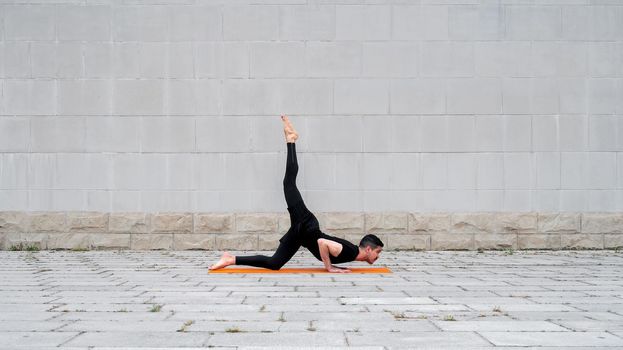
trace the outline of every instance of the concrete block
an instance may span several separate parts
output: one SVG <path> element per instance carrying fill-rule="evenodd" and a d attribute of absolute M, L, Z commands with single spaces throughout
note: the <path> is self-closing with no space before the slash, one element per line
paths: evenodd
<path fill-rule="evenodd" d="M 421 127 L 419 131 L 420 147 L 421 151 L 426 152 L 443 152 L 449 150 L 448 146 L 449 140 L 448 141 L 449 134 L 448 117 L 444 116 L 421 116 L 420 121 Z"/>
<path fill-rule="evenodd" d="M 474 55 L 475 73 L 479 76 L 502 77 L 531 77 L 536 64 L 530 64 L 531 50 L 531 43 L 528 41 L 484 41 L 480 42 L 474 42 Z M 542 59 L 542 56 L 532 53 L 537 58 Z"/>
<path fill-rule="evenodd" d="M 385 115 L 381 116 L 365 116 L 361 117 L 363 134 L 363 148 L 364 152 L 389 152 L 392 142 L 393 122 L 393 118 Z"/>
<path fill-rule="evenodd" d="M 581 217 L 579 213 L 566 213 L 544 212 L 540 212 L 537 214 L 538 228 L 538 233 L 576 233 L 580 232 Z"/>
<path fill-rule="evenodd" d="M 510 6 L 506 8 L 505 18 L 507 18 L 506 37 L 510 39 L 531 40 L 556 40 L 562 38 L 562 21 L 560 8 L 553 6 Z"/>
<path fill-rule="evenodd" d="M 582 78 L 558 78 L 558 85 L 556 89 L 559 94 L 559 106 L 560 113 L 577 114 L 585 114 L 588 110 L 588 104 L 587 83 L 586 79 Z"/>
<path fill-rule="evenodd" d="M 593 212 L 602 211 L 606 212 L 615 211 L 617 207 L 617 203 L 616 192 L 611 190 L 588 190 L 588 210 Z"/>
<path fill-rule="evenodd" d="M 29 168 L 29 161 L 27 153 L 8 153 L 0 156 L 0 160 L 3 170 L 0 174 L 0 187 L 8 189 L 27 189 L 30 187 L 28 181 L 28 176 L 31 171 Z"/>
<path fill-rule="evenodd" d="M 216 245 L 216 241 L 215 239 L 216 235 L 212 234 L 183 234 L 185 235 L 174 234 L 173 239 L 173 249 L 178 250 L 215 250 Z"/>
<path fill-rule="evenodd" d="M 536 77 L 552 77 L 558 75 L 558 65 L 560 58 L 560 43 L 552 41 L 534 41 L 532 44 L 529 63 L 532 69 L 532 73 Z"/>
<path fill-rule="evenodd" d="M 102 153 L 59 153 L 56 159 L 57 172 L 54 184 L 54 188 L 59 189 L 107 189 L 111 183 L 113 175 L 112 165 L 113 161 L 110 155 Z"/>
<path fill-rule="evenodd" d="M 481 6 L 465 5 L 461 4 L 448 7 L 448 31 L 450 39 L 459 40 L 498 40 L 503 38 L 505 31 L 504 7 L 499 4 L 495 5 L 479 4 Z"/>
<path fill-rule="evenodd" d="M 511 115 L 503 117 L 504 128 L 503 145 L 504 152 L 522 152 L 531 151 L 532 127 L 531 118 L 523 115 Z"/>
<path fill-rule="evenodd" d="M 108 231 L 115 234 L 124 233 L 129 233 L 133 234 L 138 233 L 147 233 L 149 225 L 150 215 L 139 212 L 114 212 L 109 214 L 109 227 Z"/>
<path fill-rule="evenodd" d="M 29 217 L 24 212 L 18 211 L 2 211 L 0 214 L 0 232 L 5 233 L 18 232 L 26 232 L 28 228 L 29 224 Z"/>
<path fill-rule="evenodd" d="M 67 232 L 67 226 L 66 213 L 62 212 L 40 212 L 31 212 L 27 213 L 28 218 L 24 219 L 28 222 L 28 231 L 36 233 L 55 232 Z"/>
<path fill-rule="evenodd" d="M 530 114 L 531 108 L 531 96 L 532 78 L 513 78 L 511 79 L 504 79 L 502 82 L 502 111 L 506 114 Z"/>
<path fill-rule="evenodd" d="M 523 235 L 519 234 L 521 235 L 517 235 L 517 245 L 518 249 L 561 249 L 561 238 L 560 234 L 535 234 Z"/>
<path fill-rule="evenodd" d="M 558 142 L 559 144 L 558 137 L 559 134 L 558 129 L 558 116 L 552 116 L 539 115 L 535 116 L 532 116 L 532 151 L 559 151 Z"/>
<path fill-rule="evenodd" d="M 561 115 L 558 120 L 559 146 L 560 151 L 566 152 L 575 151 L 573 152 L 588 150 L 589 132 L 589 117 L 582 115 Z"/>
<path fill-rule="evenodd" d="M 350 212 L 320 212 L 315 215 L 322 226 L 321 230 L 330 235 L 336 234 L 357 233 L 364 232 L 365 222 L 365 215 L 362 213 Z"/>
<path fill-rule="evenodd" d="M 302 42 L 256 42 L 249 45 L 250 69 L 249 76 L 254 78 L 273 77 L 297 77 L 304 76 L 305 72 L 305 44 Z"/>
<path fill-rule="evenodd" d="M 492 213 L 454 213 L 451 217 L 450 233 L 496 233 L 496 216 Z"/>
<path fill-rule="evenodd" d="M 220 251 L 227 250 L 258 250 L 258 234 L 216 234 L 215 237 L 216 249 Z"/>
<path fill-rule="evenodd" d="M 223 37 L 223 22 L 222 11 L 223 7 L 213 4 L 206 5 L 200 4 L 193 6 L 175 5 L 167 7 L 168 23 L 168 37 L 170 41 L 196 41 L 221 40 Z"/>
<path fill-rule="evenodd" d="M 90 249 L 129 249 L 131 246 L 131 234 L 112 234 L 96 233 L 90 235 Z"/>
<path fill-rule="evenodd" d="M 390 110 L 392 114 L 443 114 L 446 110 L 446 91 L 444 79 L 430 78 L 421 78 L 419 79 L 399 79 L 390 81 Z"/>
<path fill-rule="evenodd" d="M 421 167 L 420 175 L 421 179 L 418 179 L 419 188 L 424 189 L 443 189 L 447 188 L 448 176 L 447 174 L 448 164 L 447 154 L 443 153 L 422 153 L 420 160 Z"/>
<path fill-rule="evenodd" d="M 555 152 L 541 152 L 535 153 L 536 175 L 536 180 L 535 184 L 537 189 L 556 189 L 560 188 L 560 180 L 561 176 L 560 171 L 560 154 Z"/>
<path fill-rule="evenodd" d="M 557 69 L 557 75 L 567 77 L 586 77 L 588 74 L 588 50 L 586 42 L 561 42 L 558 47 L 559 51 L 557 55 L 558 60 Z"/>
<path fill-rule="evenodd" d="M 470 152 L 477 151 L 475 135 L 476 134 L 475 125 L 475 117 L 467 115 L 461 115 L 457 116 L 447 116 L 448 126 L 448 151 L 465 152 Z"/>
<path fill-rule="evenodd" d="M 224 40 L 246 40 L 267 41 L 279 39 L 279 11 L 278 7 L 269 6 L 237 5 L 223 7 L 223 36 Z"/>
<path fill-rule="evenodd" d="M 431 240 L 430 245 L 430 250 L 474 250 L 475 248 L 474 234 L 470 233 L 448 233 L 436 232 L 430 236 Z"/>
<path fill-rule="evenodd" d="M 113 78 L 139 78 L 141 69 L 140 64 L 140 60 L 141 54 L 140 50 L 141 46 L 138 42 L 113 42 L 111 57 L 112 71 Z M 153 60 L 151 64 L 153 65 Z"/>
<path fill-rule="evenodd" d="M 420 74 L 423 77 L 470 77 L 474 76 L 474 50 L 472 42 L 463 42 L 427 41 L 421 43 L 421 51 Z M 453 81 L 449 79 L 448 83 Z"/>
<path fill-rule="evenodd" d="M 618 116 L 600 115 L 596 116 L 588 116 L 589 134 L 588 138 L 589 140 L 589 151 L 615 151 L 618 149 L 617 132 Z"/>
<path fill-rule="evenodd" d="M 113 114 L 158 115 L 163 114 L 164 88 L 164 80 L 118 80 L 114 82 L 113 92 Z"/>
<path fill-rule="evenodd" d="M 553 78 L 535 78 L 532 82 L 532 88 L 531 103 L 532 113 L 537 114 L 557 114 L 561 112 L 563 108 L 559 108 L 559 95 L 561 92 L 557 80 Z"/>
<path fill-rule="evenodd" d="M 476 194 L 476 199 L 475 210 L 480 211 L 493 211 L 497 210 L 503 206 L 503 191 L 497 190 L 478 190 Z"/>
<path fill-rule="evenodd" d="M 194 48 L 192 42 L 177 42 L 173 43 L 168 43 L 167 48 L 168 53 L 167 56 L 167 77 L 172 78 L 194 78 Z"/>
<path fill-rule="evenodd" d="M 235 222 L 236 232 L 241 233 L 277 232 L 278 221 L 276 216 L 272 214 L 235 214 Z"/>
<path fill-rule="evenodd" d="M 588 185 L 587 178 L 588 180 L 588 153 L 572 152 L 561 153 L 561 188 L 568 189 L 585 189 Z"/>
<path fill-rule="evenodd" d="M 592 78 L 587 80 L 588 109 L 588 113 L 595 114 L 606 114 L 615 113 L 617 102 L 617 80 L 610 78 Z"/>
<path fill-rule="evenodd" d="M 323 41 L 319 42 L 307 42 L 305 49 L 305 59 L 306 67 L 305 71 L 308 77 L 351 77 L 360 76 L 362 69 L 362 44 L 355 41 L 344 41 L 326 42 Z"/>
<path fill-rule="evenodd" d="M 502 108 L 502 91 L 501 80 L 496 78 L 458 78 L 456 79 L 448 79 L 447 94 L 447 112 L 455 114 L 497 114 L 501 112 Z"/>
<path fill-rule="evenodd" d="M 488 153 L 478 153 L 476 157 L 477 165 L 477 189 L 503 189 L 503 182 L 504 178 L 503 171 L 504 160 L 502 154 Z"/>
<path fill-rule="evenodd" d="M 3 49 L 1 53 L 3 53 L 2 59 L 4 64 L 2 77 L 11 78 L 31 78 L 31 67 L 30 60 L 24 58 L 29 57 L 32 44 L 25 42 L 15 41 L 17 42 L 6 42 L 2 44 Z"/>
<path fill-rule="evenodd" d="M 588 72 L 590 77 L 609 77 L 616 76 L 620 71 L 620 63 L 623 58 L 623 50 L 620 49 L 621 46 L 613 42 L 591 42 L 587 44 L 588 46 Z"/>
<path fill-rule="evenodd" d="M 231 117 L 224 117 L 202 118 L 196 121 L 196 142 L 198 151 L 222 152 L 227 151 L 232 152 L 243 152 L 250 150 L 250 140 L 238 140 L 241 141 L 231 145 L 226 141 L 232 139 L 241 134 L 249 135 L 251 131 L 248 118 L 229 116 Z"/>
<path fill-rule="evenodd" d="M 560 209 L 562 211 L 582 211 L 587 210 L 588 206 L 588 191 L 584 190 L 561 190 Z"/>
<path fill-rule="evenodd" d="M 391 124 L 393 128 L 393 135 L 390 142 L 390 151 L 394 152 L 398 151 L 407 152 L 420 152 L 420 143 L 418 135 L 420 134 L 420 120 L 419 116 L 400 116 L 398 115 L 393 117 L 393 123 Z"/>
<path fill-rule="evenodd" d="M 581 232 L 588 234 L 611 233 L 623 233 L 623 219 L 619 213 L 593 213 L 587 212 L 581 214 Z"/>
<path fill-rule="evenodd" d="M 111 6 L 105 5 L 90 5 L 86 6 L 78 5 L 62 5 L 57 8 L 55 20 L 57 37 L 58 40 L 100 41 L 107 41 L 111 39 L 111 20 L 112 10 Z M 75 29 L 80 27 L 80 31 Z"/>
<path fill-rule="evenodd" d="M 229 233 L 233 232 L 235 219 L 232 214 L 206 213 L 205 214 L 199 213 L 195 213 L 194 216 L 194 233 Z"/>
<path fill-rule="evenodd" d="M 383 5 L 377 5 L 373 6 L 367 5 L 335 5 L 335 40 L 387 40 L 391 39 L 391 6 Z"/>
<path fill-rule="evenodd" d="M 274 92 L 277 91 L 279 83 L 273 79 L 231 79 L 223 81 L 222 93 L 223 115 L 261 115 L 268 114 L 273 115 L 281 113 L 279 109 L 280 99 L 279 95 Z"/>
<path fill-rule="evenodd" d="M 347 114 L 376 114 L 389 112 L 389 82 L 386 80 L 370 79 L 343 79 L 334 81 L 334 113 Z"/>
<path fill-rule="evenodd" d="M 289 4 L 279 6 L 279 38 L 282 40 L 330 40 L 335 39 L 335 31 L 336 13 L 334 5 L 328 5 L 316 4 L 304 6 Z"/>
<path fill-rule="evenodd" d="M 332 154 L 304 154 L 301 161 L 306 165 L 303 169 L 302 175 L 305 177 L 305 190 L 324 190 L 336 188 L 335 183 L 336 179 L 335 172 L 336 157 Z"/>
<path fill-rule="evenodd" d="M 138 152 L 140 149 L 141 131 L 140 126 L 141 118 L 104 116 L 106 117 L 93 116 L 85 119 L 86 134 L 85 141 L 85 151 L 90 152 Z"/>
<path fill-rule="evenodd" d="M 55 19 L 56 5 L 29 5 L 25 6 L 3 6 L 4 18 L 4 40 L 55 40 Z"/>
<path fill-rule="evenodd" d="M 396 234 L 387 234 L 388 239 L 383 249 L 392 251 L 407 250 L 411 251 L 416 250 L 429 250 L 431 243 L 431 235 L 418 235 Z"/>
<path fill-rule="evenodd" d="M 171 250 L 173 246 L 173 234 L 131 234 L 130 245 L 131 250 Z"/>
<path fill-rule="evenodd" d="M 130 50 L 128 59 L 134 61 L 138 66 L 138 71 L 134 71 L 137 76 L 141 78 L 148 78 L 161 79 L 167 77 L 182 77 L 184 78 L 193 77 L 192 74 L 183 74 L 178 72 L 185 72 L 192 71 L 193 65 L 192 66 L 193 49 L 187 44 L 180 48 L 178 43 L 146 42 L 141 42 L 138 46 L 138 54 Z"/>
<path fill-rule="evenodd" d="M 312 115 L 314 114 L 327 115 L 333 113 L 333 81 L 330 79 L 275 79 L 276 89 L 274 93 L 279 96 L 277 105 L 277 109 L 281 111 L 287 111 L 288 114 L 292 113 Z"/>
<path fill-rule="evenodd" d="M 113 41 L 165 41 L 169 38 L 168 25 L 169 20 L 168 15 L 169 8 L 165 6 L 123 6 L 123 7 L 113 7 L 112 30 Z"/>
<path fill-rule="evenodd" d="M 527 234 L 532 234 L 537 232 L 537 228 L 538 216 L 536 212 L 522 213 L 512 213 L 498 212 L 494 214 L 495 227 L 495 232 L 504 234 L 508 233 Z"/>
<path fill-rule="evenodd" d="M 58 115 L 107 115 L 111 113 L 112 90 L 112 82 L 104 80 L 60 80 L 57 85 L 58 91 Z"/>
<path fill-rule="evenodd" d="M 506 153 L 504 156 L 504 186 L 508 189 L 529 189 L 534 188 L 536 172 L 537 168 L 534 164 L 533 156 L 529 153 Z"/>
<path fill-rule="evenodd" d="M 141 123 L 141 150 L 144 152 L 191 152 L 195 150 L 195 120 L 191 118 L 152 117 L 151 117 L 144 117 Z"/>
<path fill-rule="evenodd" d="M 479 233 L 475 233 L 474 236 L 474 246 L 478 249 L 495 250 L 510 249 L 508 248 L 517 249 L 518 244 L 517 241 L 517 234 L 497 234 Z"/>
<path fill-rule="evenodd" d="M 471 153 L 456 153 L 452 154 L 448 154 L 448 189 L 476 189 L 476 161 L 475 154 Z M 470 210 L 474 208 L 469 208 Z"/>
<path fill-rule="evenodd" d="M 561 234 L 561 249 L 573 249 L 577 248 L 592 249 L 604 249 L 604 241 L 603 234 Z"/>
<path fill-rule="evenodd" d="M 56 112 L 56 83 L 51 80 L 6 80 L 3 84 L 3 106 L 4 114 L 13 115 L 54 115 Z"/>
<path fill-rule="evenodd" d="M 365 227 L 364 231 L 371 234 L 384 233 L 391 233 L 392 235 L 398 233 L 406 233 L 408 225 L 408 213 L 384 213 L 365 213 Z"/>
<path fill-rule="evenodd" d="M 111 78 L 113 75 L 113 49 L 114 47 L 112 42 L 87 42 L 82 45 L 84 64 L 84 78 Z"/>
<path fill-rule="evenodd" d="M 504 200 L 503 211 L 528 211 L 532 210 L 532 192 L 528 190 L 504 190 Z"/>
<path fill-rule="evenodd" d="M 588 155 L 588 179 L 587 184 L 593 189 L 611 189 L 617 186 L 616 173 L 617 175 L 616 164 L 616 153 L 612 152 L 590 152 Z"/>
<path fill-rule="evenodd" d="M 0 121 L 0 151 L 5 152 L 27 152 L 30 144 L 30 122 L 29 118 L 23 117 L 16 117 L 4 116 Z"/>
<path fill-rule="evenodd" d="M 362 188 L 362 175 L 359 170 L 363 165 L 363 154 L 357 154 L 345 153 L 341 154 L 335 154 L 335 188 L 342 190 L 357 190 Z"/>
<path fill-rule="evenodd" d="M 560 200 L 560 190 L 538 190 L 533 192 L 532 201 L 533 209 L 540 211 L 556 211 L 560 210 L 559 206 Z"/>
<path fill-rule="evenodd" d="M 564 6 L 561 8 L 562 12 L 561 16 L 562 22 L 562 30 L 561 34 L 563 39 L 572 40 L 590 40 L 592 37 L 592 33 L 591 12 L 580 6 Z"/>
<path fill-rule="evenodd" d="M 418 154 L 410 153 L 396 153 L 391 156 L 392 170 L 391 174 L 390 187 L 391 190 L 410 190 L 419 188 L 418 179 L 418 175 L 421 168 L 420 163 L 420 157 Z M 408 193 L 404 193 L 407 197 L 411 197 Z M 395 200 L 399 200 L 399 196 L 397 196 Z M 390 196 L 393 194 L 390 191 Z"/>
<path fill-rule="evenodd" d="M 362 45 L 362 76 L 367 77 L 394 77 L 399 78 L 418 77 L 418 67 L 420 54 L 419 49 L 419 44 L 416 42 L 364 42 Z"/>
<path fill-rule="evenodd" d="M 503 150 L 504 120 L 501 116 L 475 116 L 475 123 L 476 147 L 477 151 L 487 151 L 494 152 Z"/>
<path fill-rule="evenodd" d="M 85 118 L 81 117 L 44 117 L 40 118 L 35 118 L 31 119 L 31 134 L 30 139 L 32 152 L 84 152 L 85 148 L 84 132 L 85 126 Z"/>
<path fill-rule="evenodd" d="M 155 213 L 150 216 L 150 226 L 149 233 L 193 233 L 193 217 L 192 213 Z"/>
<path fill-rule="evenodd" d="M 68 232 L 104 232 L 108 231 L 109 225 L 109 214 L 102 212 L 68 212 L 66 215 L 67 226 Z"/>

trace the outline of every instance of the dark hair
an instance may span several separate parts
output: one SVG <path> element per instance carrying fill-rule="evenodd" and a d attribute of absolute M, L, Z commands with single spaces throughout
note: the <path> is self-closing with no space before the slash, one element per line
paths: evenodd
<path fill-rule="evenodd" d="M 376 236 L 372 234 L 366 234 L 361 240 L 359 244 L 359 247 L 365 248 L 369 246 L 373 249 L 376 249 L 378 246 L 383 247 L 384 245 L 380 239 Z"/>

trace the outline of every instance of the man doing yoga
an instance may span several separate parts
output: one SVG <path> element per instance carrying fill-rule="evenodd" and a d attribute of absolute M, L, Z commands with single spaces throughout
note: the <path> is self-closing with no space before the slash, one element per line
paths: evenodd
<path fill-rule="evenodd" d="M 287 147 L 287 158 L 285 176 L 283 181 L 284 191 L 290 217 L 291 227 L 280 240 L 280 244 L 272 257 L 262 255 L 246 256 L 234 256 L 225 251 L 217 263 L 209 267 L 211 271 L 231 265 L 246 265 L 278 270 L 291 259 L 301 246 L 305 247 L 319 260 L 323 262 L 327 272 L 352 272 L 347 268 L 338 267 L 331 264 L 355 261 L 367 261 L 370 265 L 376 261 L 384 245 L 378 237 L 371 234 L 365 235 L 357 246 L 346 240 L 320 232 L 318 220 L 307 208 L 296 186 L 296 178 L 298 171 L 298 166 L 295 145 L 298 135 L 287 116 L 282 116 Z"/>

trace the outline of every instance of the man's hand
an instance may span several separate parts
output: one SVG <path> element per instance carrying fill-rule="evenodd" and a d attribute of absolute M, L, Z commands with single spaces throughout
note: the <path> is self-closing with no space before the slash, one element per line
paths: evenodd
<path fill-rule="evenodd" d="M 348 273 L 353 272 L 347 268 L 337 267 L 339 266 L 330 265 L 332 266 L 328 269 L 326 270 L 329 272 L 346 273 Z"/>

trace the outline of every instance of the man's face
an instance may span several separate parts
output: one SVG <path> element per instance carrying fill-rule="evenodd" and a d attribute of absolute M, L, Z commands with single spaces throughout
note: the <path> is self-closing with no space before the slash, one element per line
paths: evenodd
<path fill-rule="evenodd" d="M 370 264 L 372 264 L 378 259 L 379 255 L 382 251 L 383 247 L 378 247 L 374 249 L 373 249 L 370 247 L 366 247 L 366 250 L 368 253 L 366 261 Z"/>

